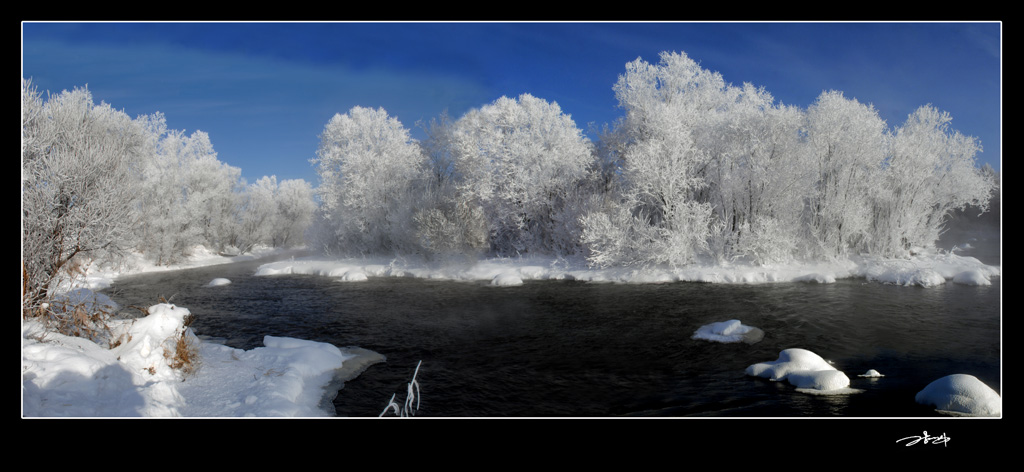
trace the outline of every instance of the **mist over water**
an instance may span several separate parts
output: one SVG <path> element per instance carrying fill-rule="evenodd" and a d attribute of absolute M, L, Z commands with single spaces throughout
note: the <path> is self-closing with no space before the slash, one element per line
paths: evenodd
<path fill-rule="evenodd" d="M 1000 279 L 994 277 L 992 286 L 966 286 L 950 283 L 931 288 L 894 286 L 847 278 L 834 284 L 787 283 L 747 285 L 684 283 L 648 284 L 616 284 L 550 280 L 530 281 L 519 287 L 495 287 L 480 283 L 407 278 L 371 278 L 366 282 L 344 283 L 328 277 L 299 275 L 253 276 L 261 261 L 120 278 L 107 293 L 122 306 L 149 306 L 162 296 L 196 314 L 195 332 L 243 350 L 261 346 L 264 335 L 287 336 L 369 349 L 388 357 L 345 384 L 334 403 L 339 416 L 377 416 L 395 392 L 401 400 L 418 361 L 423 360 L 417 379 L 421 389 L 420 416 L 741 416 L 745 417 L 830 416 L 934 416 L 934 411 L 914 402 L 914 395 L 931 381 L 952 373 L 968 373 L 1000 392 Z M 776 360 L 781 349 L 806 348 L 834 363 L 862 393 L 830 397 L 802 394 L 786 382 L 772 382 L 743 374 L 747 365 Z M 691 338 L 699 326 L 732 319 L 765 331 L 764 339 L 755 344 L 724 344 Z M 227 286 L 203 287 L 217 276 L 232 280 Z M 856 376 L 874 368 L 886 376 L 875 380 Z"/>

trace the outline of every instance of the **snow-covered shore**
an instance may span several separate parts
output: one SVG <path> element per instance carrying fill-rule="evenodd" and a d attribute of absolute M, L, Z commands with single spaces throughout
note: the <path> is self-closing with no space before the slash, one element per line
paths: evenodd
<path fill-rule="evenodd" d="M 22 417 L 178 417 L 313 417 L 333 415 L 331 401 L 344 381 L 359 375 L 368 365 L 384 360 L 380 354 L 356 348 L 342 348 L 318 342 L 278 337 L 268 332 L 262 347 L 246 351 L 195 338 L 183 328 L 188 308 L 160 303 L 149 308 L 150 316 L 141 320 L 112 322 L 112 333 L 126 341 L 112 348 L 78 337 L 64 336 L 45 329 L 38 321 L 25 320 L 22 327 Z M 416 277 L 468 281 L 487 281 L 496 286 L 516 286 L 527 280 L 573 280 L 614 283 L 651 283 L 681 281 L 716 283 L 761 283 L 784 282 L 831 283 L 839 279 L 860 277 L 875 282 L 928 287 L 947 282 L 984 286 L 1000 274 L 1000 267 L 986 265 L 973 258 L 947 254 L 932 254 L 899 261 L 870 259 L 775 267 L 725 266 L 654 270 L 624 269 L 593 269 L 561 259 L 493 259 L 442 267 L 391 259 L 328 260 L 303 257 L 260 265 L 257 275 L 296 273 L 335 277 L 340 281 L 357 282 L 373 276 Z M 120 274 L 172 269 L 136 265 L 129 272 L 93 271 L 79 286 L 78 296 L 93 296 L 91 303 L 114 303 L 93 291 L 107 286 Z M 174 355 L 174 343 L 184 333 L 196 349 L 199 368 L 189 374 L 169 367 L 166 359 Z M 218 264 L 240 260 L 199 251 L 192 261 L 176 268 Z M 242 257 L 242 261 L 269 255 L 265 252 Z M 386 392 L 382 392 L 382 409 L 386 402 Z"/>
<path fill-rule="evenodd" d="M 990 278 L 1000 276 L 1001 267 L 984 264 L 976 258 L 947 253 L 930 253 L 899 260 L 861 257 L 841 261 L 770 266 L 754 266 L 742 264 L 718 265 L 695 265 L 682 268 L 609 268 L 601 269 L 589 268 L 581 261 L 544 258 L 525 258 L 487 259 L 470 263 L 441 265 L 419 264 L 393 258 L 331 260 L 313 257 L 274 262 L 261 265 L 256 275 L 299 274 L 334 277 L 341 281 L 359 281 L 371 277 L 412 277 L 464 281 L 489 281 L 492 285 L 516 286 L 527 280 L 574 280 L 590 282 L 634 283 L 691 282 L 736 284 L 786 282 L 833 283 L 838 279 L 861 278 L 880 283 L 929 287 L 949 282 L 971 285 L 990 285 Z"/>
<path fill-rule="evenodd" d="M 27 418 L 42 417 L 322 417 L 335 415 L 332 400 L 345 381 L 358 376 L 366 367 L 384 359 L 380 354 L 360 348 L 341 348 L 325 343 L 268 335 L 264 339 L 264 346 L 246 351 L 199 339 L 185 328 L 188 308 L 168 304 L 157 304 L 148 308 L 149 315 L 135 320 L 108 320 L 109 335 L 97 340 L 60 334 L 48 329 L 37 320 L 24 320 L 22 326 L 22 415 Z M 76 303 L 116 306 L 109 298 L 92 290 L 107 287 L 119 275 L 213 265 L 255 259 L 272 255 L 274 251 L 266 248 L 243 256 L 230 257 L 214 254 L 199 248 L 188 262 L 172 267 L 153 267 L 141 260 L 133 262 L 125 272 L 95 269 L 65 293 Z M 172 368 L 170 364 L 179 349 L 178 340 L 183 337 L 192 350 L 193 369 Z"/>

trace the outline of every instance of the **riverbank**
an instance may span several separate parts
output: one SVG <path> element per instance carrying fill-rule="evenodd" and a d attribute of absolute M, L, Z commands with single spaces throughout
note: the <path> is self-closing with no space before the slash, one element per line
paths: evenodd
<path fill-rule="evenodd" d="M 22 323 L 22 417 L 261 417 L 284 416 L 319 417 L 333 414 L 328 401 L 336 395 L 338 384 L 357 375 L 368 365 L 383 359 L 379 354 L 342 349 L 326 344 L 267 335 L 263 346 L 245 351 L 210 342 L 193 342 L 200 365 L 191 374 L 168 368 L 165 359 L 172 356 L 188 315 L 187 307 L 161 304 L 148 307 L 152 318 L 148 323 L 126 321 L 112 322 L 113 336 L 131 340 L 112 348 L 88 339 L 60 335 L 47 330 L 34 319 Z M 653 270 L 625 269 L 591 269 L 564 259 L 490 259 L 441 267 L 395 259 L 324 260 L 305 256 L 262 264 L 257 274 L 303 273 L 333 277 L 354 283 L 372 276 L 413 277 L 484 282 L 500 286 L 516 286 L 527 280 L 565 279 L 613 283 L 654 283 L 680 281 L 715 283 L 763 283 L 786 282 L 830 283 L 840 278 L 861 277 L 873 282 L 928 287 L 947 282 L 981 286 L 1000 275 L 1000 267 L 983 264 L 975 258 L 951 253 L 931 253 L 904 260 L 859 259 L 839 262 L 772 267 L 724 266 Z M 94 291 L 109 285 L 118 276 L 132 273 L 206 266 L 282 255 L 266 249 L 240 259 L 197 251 L 197 256 L 181 266 L 156 268 L 137 263 L 120 271 L 92 270 L 73 293 L 91 303 L 113 303 Z M 383 409 L 388 392 L 381 392 Z"/>
<path fill-rule="evenodd" d="M 186 329 L 189 308 L 162 302 L 148 307 L 148 316 L 131 320 L 106 320 L 104 329 L 91 336 L 68 336 L 54 332 L 36 319 L 22 320 L 22 418 L 59 417 L 94 418 L 152 417 L 334 417 L 333 399 L 342 383 L 358 375 L 369 365 L 384 360 L 379 354 L 356 348 L 341 348 L 325 343 L 268 335 L 264 339 L 264 346 L 246 351 L 199 339 Z M 198 249 L 187 263 L 169 267 L 155 267 L 140 259 L 118 270 L 93 269 L 73 287 L 67 287 L 63 296 L 68 305 L 112 310 L 116 303 L 93 290 L 104 288 L 120 275 L 208 266 L 283 255 L 282 251 L 265 248 L 243 256 L 222 256 Z"/>
<path fill-rule="evenodd" d="M 908 259 L 886 259 L 870 257 L 858 257 L 830 262 L 803 263 L 757 266 L 742 264 L 696 265 L 679 268 L 589 268 L 581 261 L 544 258 L 518 258 L 488 259 L 443 265 L 411 262 L 393 258 L 325 259 L 317 257 L 298 258 L 262 264 L 256 275 L 299 274 L 333 277 L 341 281 L 359 282 L 369 277 L 412 277 L 461 281 L 482 281 L 498 286 L 517 286 L 528 280 L 573 280 L 589 282 L 626 283 L 657 283 L 686 282 L 739 284 L 802 282 L 811 283 L 833 283 L 838 279 L 863 278 L 871 282 L 910 286 L 930 287 L 949 282 L 970 285 L 989 285 L 991 277 L 998 277 L 1001 272 L 1000 266 L 985 264 L 976 258 L 947 252 L 931 252 L 916 255 Z"/>

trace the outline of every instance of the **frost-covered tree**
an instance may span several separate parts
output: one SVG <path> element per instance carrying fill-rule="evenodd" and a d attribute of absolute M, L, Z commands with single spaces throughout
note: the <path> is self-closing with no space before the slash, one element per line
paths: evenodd
<path fill-rule="evenodd" d="M 449 262 L 458 262 L 453 259 L 472 260 L 486 249 L 489 243 L 487 222 L 481 206 L 459 191 L 455 164 L 454 141 L 455 122 L 451 120 L 445 110 L 440 116 L 421 126 L 426 136 L 419 144 L 427 167 L 427 178 L 416 189 L 418 202 L 412 216 L 418 249 L 427 259 Z"/>
<path fill-rule="evenodd" d="M 799 108 L 777 104 L 767 91 L 744 83 L 735 100 L 721 113 L 703 135 L 703 142 L 712 159 L 703 175 L 707 183 L 702 199 L 712 204 L 719 232 L 712 235 L 712 252 L 723 259 L 742 258 L 757 263 L 783 262 L 791 259 L 800 245 L 801 212 L 810 187 L 810 169 L 806 147 L 801 137 L 803 114 Z"/>
<path fill-rule="evenodd" d="M 620 207 L 600 215 L 592 214 L 584 218 L 583 242 L 591 253 L 589 259 L 592 264 L 664 264 L 676 266 L 689 263 L 706 250 L 711 224 L 712 205 L 698 197 L 707 184 L 703 176 L 710 159 L 709 152 L 700 139 L 714 123 L 715 117 L 735 100 L 735 91 L 725 83 L 720 75 L 703 69 L 693 60 L 681 53 L 661 53 L 659 64 L 650 64 L 640 58 L 626 65 L 626 72 L 613 87 L 619 104 L 626 112 L 622 128 L 628 139 L 622 156 L 624 184 Z"/>
<path fill-rule="evenodd" d="M 913 247 L 932 247 L 938 239 L 944 225 L 954 210 L 963 209 L 970 205 L 983 212 L 987 209 L 995 181 L 976 166 L 975 156 L 982 148 L 977 140 L 950 129 L 951 115 L 928 105 L 919 108 L 896 130 L 891 142 L 891 154 L 885 164 L 879 188 L 873 189 L 875 215 L 871 248 L 873 253 L 888 256 L 906 255 Z"/>
<path fill-rule="evenodd" d="M 312 223 L 316 207 L 316 203 L 313 198 L 314 192 L 310 184 L 302 179 L 286 179 L 279 183 L 275 196 L 277 206 L 274 229 L 270 236 L 270 244 L 276 247 L 290 247 L 304 245 L 304 233 Z"/>
<path fill-rule="evenodd" d="M 135 120 L 103 103 L 96 105 L 88 89 L 78 88 L 51 96 L 44 102 L 41 95 L 28 79 L 22 81 L 22 228 L 23 312 L 31 314 L 48 298 L 51 290 L 76 263 L 118 254 L 130 248 L 134 240 L 136 199 L 139 194 L 139 169 L 145 142 L 143 127 Z"/>
<path fill-rule="evenodd" d="M 138 250 L 159 265 L 176 262 L 190 247 L 198 242 L 198 228 L 193 226 L 185 205 L 187 200 L 186 181 L 188 177 L 187 162 L 183 154 L 187 137 L 183 131 L 168 131 L 163 115 L 157 114 L 149 117 L 150 143 L 149 153 L 143 167 L 143 185 L 148 190 L 140 196 L 140 220 Z"/>
<path fill-rule="evenodd" d="M 524 93 L 517 99 L 502 97 L 490 104 L 468 112 L 456 122 L 452 139 L 459 193 L 468 201 L 481 206 L 489 224 L 491 249 L 499 255 L 511 255 L 531 252 L 567 254 L 575 252 L 577 245 L 576 236 L 579 211 L 574 193 L 581 181 L 586 177 L 593 158 L 590 144 L 569 115 L 563 113 L 557 104 Z"/>
<path fill-rule="evenodd" d="M 951 211 L 966 208 L 984 209 L 992 189 L 991 179 L 975 167 L 974 154 L 981 148 L 976 141 L 948 129 L 949 115 L 924 106 L 893 134 L 874 108 L 835 91 L 823 92 L 807 110 L 777 104 L 767 91 L 749 84 L 738 87 L 727 84 L 719 74 L 705 70 L 684 54 L 665 52 L 657 65 L 638 60 L 629 63 L 613 89 L 625 114 L 612 133 L 603 136 L 597 149 L 605 165 L 604 198 L 581 218 L 581 238 L 592 265 L 685 265 L 705 254 L 722 260 L 740 260 L 762 264 L 787 261 L 796 257 L 831 258 L 864 251 L 889 256 L 905 255 L 911 247 L 933 245 Z"/>
<path fill-rule="evenodd" d="M 412 189 L 421 184 L 425 175 L 423 157 L 419 147 L 399 121 L 381 108 L 375 109 L 356 106 L 345 114 L 337 114 L 325 125 L 316 158 L 311 161 L 316 167 L 320 182 L 318 190 L 325 217 L 321 222 L 331 225 L 335 234 L 330 249 L 353 253 L 407 252 L 415 250 L 415 231 L 412 225 L 412 211 L 414 206 Z"/>
<path fill-rule="evenodd" d="M 306 231 L 312 223 L 316 209 L 316 204 L 313 198 L 313 190 L 307 182 L 301 179 L 282 180 L 278 182 L 276 176 L 264 176 L 245 188 L 239 197 L 240 203 L 237 216 L 238 224 L 236 246 L 244 253 L 259 243 L 276 247 L 291 247 L 305 244 L 304 237 Z"/>
<path fill-rule="evenodd" d="M 174 263 L 186 256 L 193 247 L 201 245 L 218 250 L 234 245 L 236 232 L 235 221 L 239 197 L 241 170 L 218 161 L 208 134 L 199 130 L 187 136 L 182 130 L 167 130 L 164 115 L 157 113 L 145 118 L 149 139 L 147 158 L 143 166 L 143 185 L 148 190 L 141 195 L 140 210 L 142 217 L 138 230 L 140 237 L 138 248 L 141 253 L 158 264 Z"/>
<path fill-rule="evenodd" d="M 239 226 L 237 238 L 237 246 L 242 253 L 247 252 L 257 245 L 270 240 L 276 223 L 277 205 L 275 198 L 278 186 L 276 176 L 264 176 L 246 187 L 241 199 L 241 206 L 239 210 Z"/>
<path fill-rule="evenodd" d="M 440 189 L 447 189 L 454 186 L 455 170 L 455 158 L 453 149 L 454 141 L 454 122 L 449 116 L 446 109 L 439 117 L 433 118 L 427 123 L 420 125 L 426 135 L 425 139 L 419 142 L 423 154 L 426 158 L 428 170 L 431 180 L 431 185 Z"/>
<path fill-rule="evenodd" d="M 206 132 L 196 131 L 190 138 L 194 158 L 189 164 L 187 185 L 188 191 L 187 209 L 194 219 L 193 224 L 198 227 L 201 244 L 217 251 L 223 251 L 233 245 L 233 239 L 236 229 L 235 221 L 240 194 L 245 184 L 241 176 L 241 169 L 219 161 Z"/>
<path fill-rule="evenodd" d="M 886 125 L 873 107 L 845 97 L 841 92 L 829 91 L 821 94 L 806 112 L 806 136 L 812 157 L 812 165 L 816 171 L 814 188 L 808 200 L 807 219 L 808 238 L 815 244 L 814 248 L 817 256 L 832 257 L 845 255 L 850 251 L 865 251 L 870 243 L 872 218 L 872 193 L 877 189 L 882 165 L 886 157 L 888 142 Z"/>

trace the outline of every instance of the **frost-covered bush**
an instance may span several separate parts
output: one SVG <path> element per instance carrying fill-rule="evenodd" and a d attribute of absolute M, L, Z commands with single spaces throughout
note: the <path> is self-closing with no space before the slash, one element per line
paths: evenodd
<path fill-rule="evenodd" d="M 418 242 L 427 257 L 438 259 L 449 259 L 460 256 L 470 260 L 487 248 L 489 244 L 486 219 L 481 207 L 465 202 L 440 201 L 431 206 L 418 210 L 413 216 Z"/>

